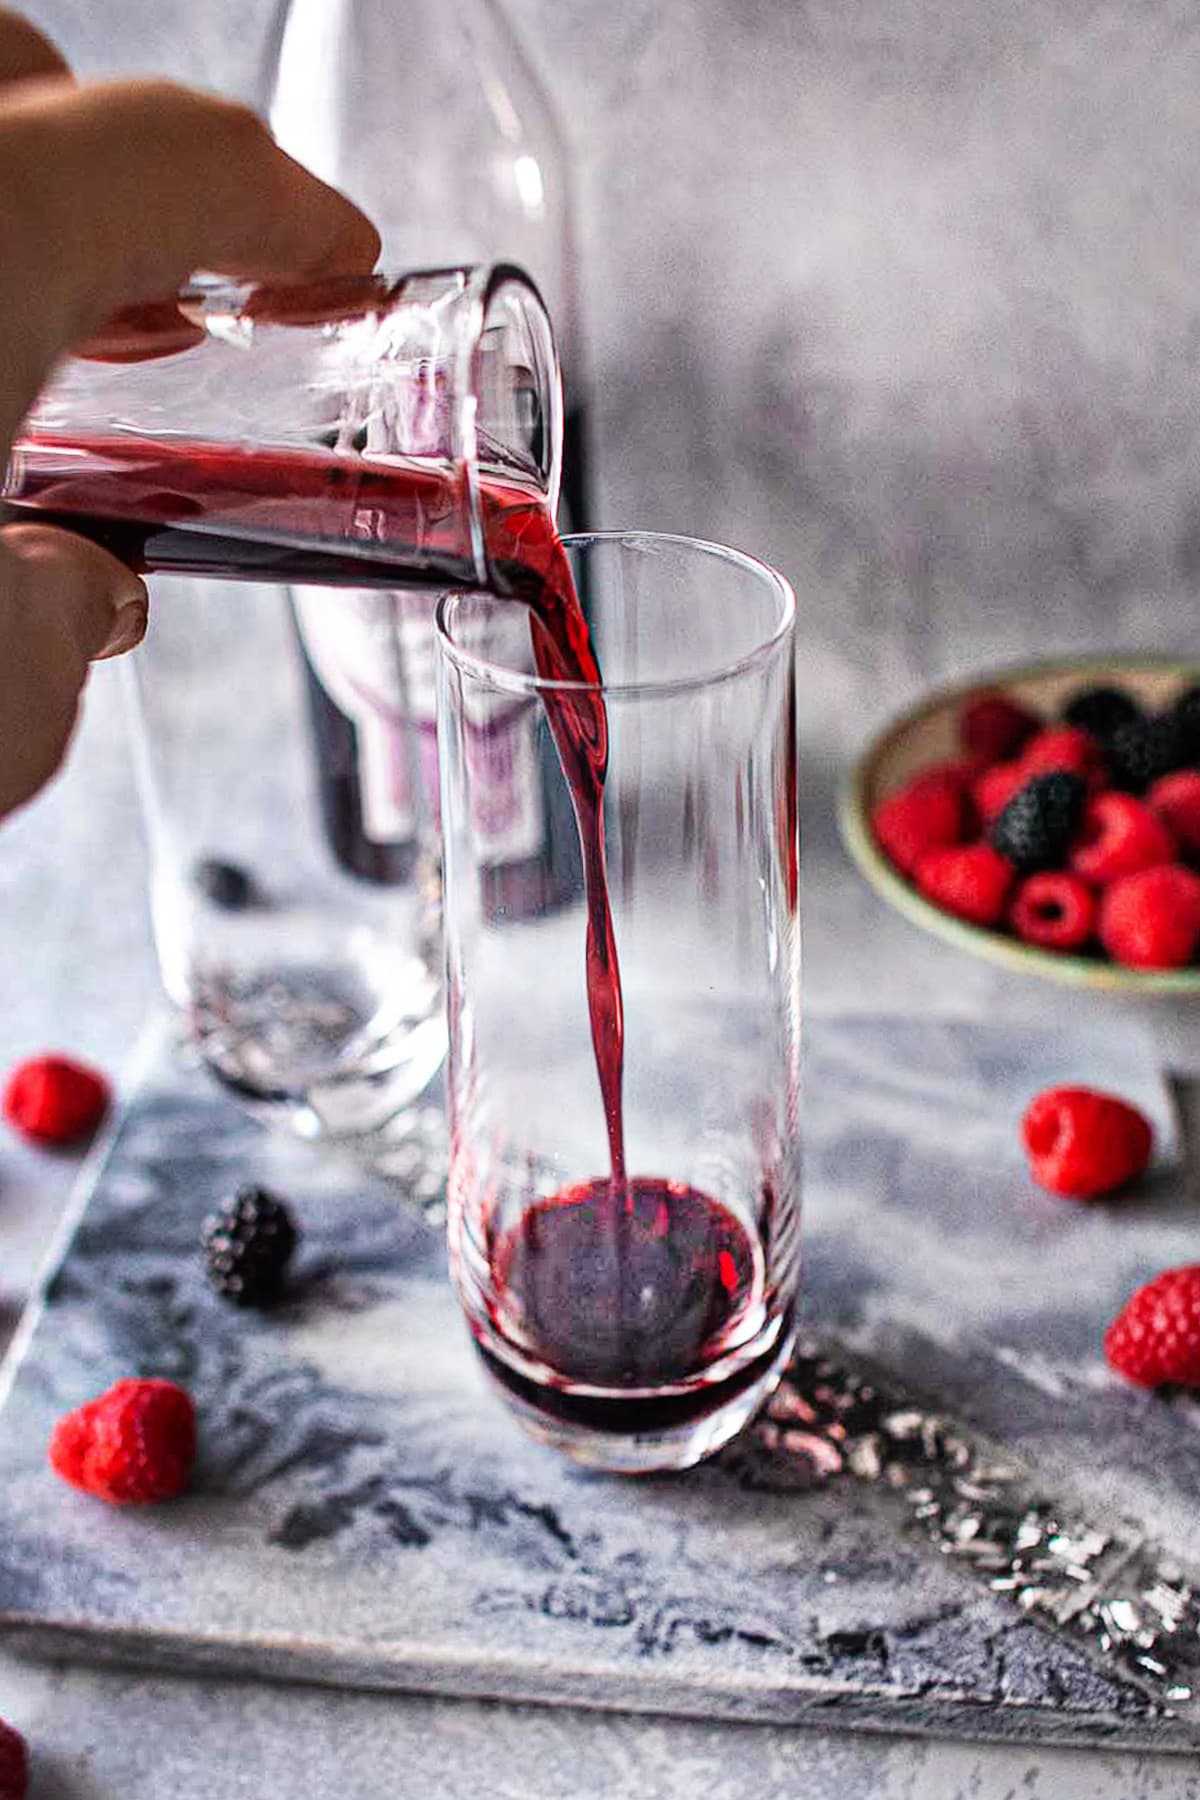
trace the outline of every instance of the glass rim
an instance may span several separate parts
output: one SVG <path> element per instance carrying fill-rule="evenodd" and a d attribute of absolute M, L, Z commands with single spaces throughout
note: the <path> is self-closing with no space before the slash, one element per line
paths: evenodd
<path fill-rule="evenodd" d="M 348 295 L 361 297 L 363 313 L 379 308 L 371 305 L 373 299 L 385 307 L 394 302 L 407 282 L 457 276 L 464 277 L 464 296 L 474 298 L 486 307 L 499 287 L 511 282 L 532 292 L 544 310 L 545 301 L 533 277 L 518 264 L 500 260 L 464 260 L 460 262 L 430 263 L 406 267 L 386 266 L 356 273 L 346 272 L 280 278 L 239 277 L 197 270 L 175 290 L 173 298 L 179 303 L 205 309 L 221 303 L 227 306 L 244 305 L 253 295 L 271 295 L 307 297 Z M 301 317 L 300 323 L 310 325 L 315 321 Z M 288 323 L 286 316 L 278 323 Z"/>
<path fill-rule="evenodd" d="M 615 683 L 554 679 L 517 671 L 462 648 L 451 635 L 447 616 L 455 605 L 480 591 L 455 589 L 443 593 L 436 606 L 435 627 L 439 656 L 476 681 L 502 692 L 526 697 L 550 693 L 600 694 L 608 701 L 655 700 L 703 691 L 733 682 L 767 664 L 794 631 L 797 611 L 795 592 L 787 578 L 763 560 L 736 548 L 685 534 L 640 530 L 610 530 L 567 534 L 560 540 L 567 551 L 607 544 L 649 548 L 672 546 L 738 567 L 771 589 L 779 600 L 779 615 L 772 629 L 741 656 L 697 674 Z M 482 596 L 505 605 L 503 598 L 486 594 Z"/>
<path fill-rule="evenodd" d="M 454 391 L 451 411 L 452 453 L 465 472 L 468 495 L 467 520 L 476 577 L 481 588 L 488 579 L 481 509 L 479 461 L 481 358 L 489 316 L 500 297 L 512 288 L 521 291 L 532 304 L 533 329 L 543 335 L 549 375 L 548 407 L 549 459 L 537 474 L 539 492 L 552 512 L 558 505 L 562 474 L 563 384 L 553 323 L 537 281 L 521 266 L 505 260 L 479 260 L 281 280 L 241 279 L 200 271 L 177 289 L 173 303 L 199 328 L 208 332 L 214 316 L 243 311 L 263 325 L 309 328 L 383 315 L 404 301 L 405 289 L 418 282 L 459 279 L 463 322 L 454 347 Z M 283 308 L 273 314 L 272 301 Z"/>

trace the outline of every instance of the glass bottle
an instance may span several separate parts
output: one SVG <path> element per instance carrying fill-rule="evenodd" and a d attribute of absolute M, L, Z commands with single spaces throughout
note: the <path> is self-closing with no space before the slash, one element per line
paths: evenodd
<path fill-rule="evenodd" d="M 461 261 L 516 263 L 533 274 L 554 322 L 565 387 L 563 491 L 560 515 L 564 530 L 587 524 L 587 416 L 568 164 L 564 142 L 551 106 L 507 19 L 490 0 L 283 0 L 275 20 L 269 121 L 282 147 L 363 205 L 380 229 L 386 268 L 434 268 Z M 345 865 L 377 880 L 400 879 L 410 860 L 407 818 L 362 812 L 362 828 L 347 835 L 346 822 L 370 787 L 370 747 L 324 678 L 309 628 L 319 603 L 293 588 L 295 626 L 305 652 L 314 747 L 327 818 L 341 821 L 337 852 Z M 506 823 L 495 841 L 489 879 L 495 909 L 534 914 L 576 891 L 580 873 L 573 821 L 549 803 L 555 787 L 544 782 L 541 801 L 527 782 L 520 808 L 498 808 Z M 407 649 L 405 711 L 426 746 L 434 730 L 432 602 L 413 594 L 401 601 Z M 526 765 L 533 745 L 513 747 L 514 766 Z"/>

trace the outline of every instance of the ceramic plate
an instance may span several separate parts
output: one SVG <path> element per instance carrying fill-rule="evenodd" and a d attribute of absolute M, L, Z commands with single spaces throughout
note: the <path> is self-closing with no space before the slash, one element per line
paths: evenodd
<path fill-rule="evenodd" d="M 1168 971 L 1135 971 L 1092 957 L 1052 953 L 950 916 L 926 901 L 892 866 L 876 843 L 868 821 L 876 803 L 927 765 L 959 756 L 958 722 L 965 701 L 982 689 L 1002 691 L 1051 719 L 1081 687 L 1103 684 L 1123 687 L 1151 709 L 1167 705 L 1182 688 L 1200 679 L 1197 667 L 1173 658 L 1115 656 L 1062 659 L 982 674 L 937 693 L 894 722 L 875 738 L 856 766 L 840 798 L 840 821 L 844 842 L 859 869 L 878 893 L 913 923 L 962 949 L 1016 971 L 1079 987 L 1143 997 L 1200 995 L 1200 966 Z"/>

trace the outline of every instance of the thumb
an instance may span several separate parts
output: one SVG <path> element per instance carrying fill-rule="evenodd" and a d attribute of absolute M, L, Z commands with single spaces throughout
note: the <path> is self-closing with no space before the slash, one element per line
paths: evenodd
<path fill-rule="evenodd" d="M 0 531 L 0 717 L 5 723 L 0 749 L 0 817 L 31 798 L 59 769 L 75 727 L 90 662 L 132 648 L 146 631 L 147 601 L 144 585 L 130 570 L 95 544 L 49 526 L 19 525 Z"/>
<path fill-rule="evenodd" d="M 53 618 L 83 663 L 110 657 L 135 647 L 144 636 L 148 617 L 148 596 L 144 582 L 125 564 L 92 541 L 51 526 L 25 523 L 8 527 L 2 534 L 4 546 L 18 558 L 29 630 L 38 629 L 38 613 L 47 624 Z"/>

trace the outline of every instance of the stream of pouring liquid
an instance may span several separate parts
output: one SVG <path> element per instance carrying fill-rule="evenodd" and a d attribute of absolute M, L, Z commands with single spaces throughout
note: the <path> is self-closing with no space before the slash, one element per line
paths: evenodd
<path fill-rule="evenodd" d="M 37 433 L 18 444 L 7 496 L 14 508 L 98 541 L 138 571 L 310 585 L 391 588 L 478 587 L 463 470 L 419 461 L 370 462 L 317 450 L 257 450 L 187 441 Z M 624 1028 L 622 994 L 606 867 L 603 800 L 608 760 L 608 722 L 598 663 L 564 548 L 545 503 L 525 489 L 484 474 L 479 487 L 484 544 L 492 592 L 528 605 L 536 669 L 544 681 L 579 685 L 544 689 L 543 703 L 576 816 L 584 867 L 587 919 L 585 962 L 589 1022 L 604 1113 L 614 1192 L 627 1192 L 623 1123 Z"/>

